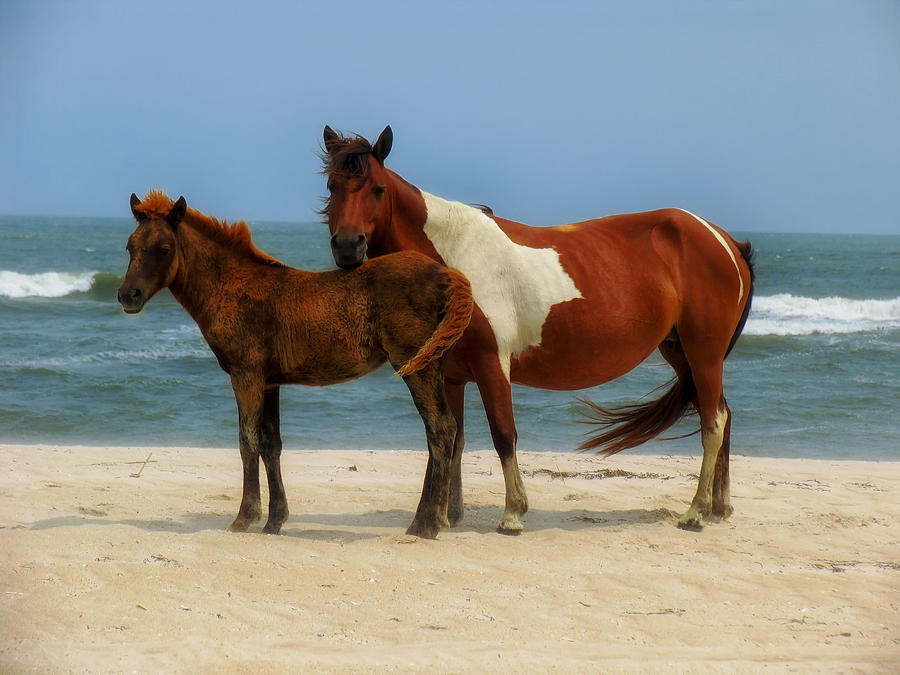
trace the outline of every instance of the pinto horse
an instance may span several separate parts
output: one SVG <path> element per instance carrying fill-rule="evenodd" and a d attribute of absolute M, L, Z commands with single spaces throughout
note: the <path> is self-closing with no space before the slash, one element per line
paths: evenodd
<path fill-rule="evenodd" d="M 355 270 L 315 273 L 290 268 L 255 248 L 245 222 L 226 225 L 187 206 L 183 196 L 174 202 L 161 192 L 152 191 L 142 201 L 132 193 L 131 208 L 138 225 L 126 244 L 131 260 L 117 297 L 126 313 L 138 313 L 158 290 L 166 287 L 194 319 L 223 370 L 230 375 L 239 413 L 239 444 L 243 467 L 243 497 L 231 531 L 244 531 L 261 517 L 259 463 L 261 456 L 269 483 L 269 511 L 264 533 L 278 533 L 289 514 L 280 468 L 279 387 L 285 384 L 325 385 L 358 378 L 389 360 L 408 386 L 425 426 L 429 456 L 421 499 L 408 533 L 431 539 L 448 526 L 449 470 L 456 425 L 445 398 L 442 369 L 450 349 L 469 324 L 473 303 L 469 284 L 463 275 L 413 251 L 373 260 Z"/>
<path fill-rule="evenodd" d="M 445 374 L 447 397 L 458 425 L 452 460 L 449 519 L 453 524 L 462 516 L 461 464 L 464 386 L 473 380 L 480 393 L 503 470 L 506 490 L 505 509 L 498 530 L 509 534 L 521 531 L 527 500 L 516 458 L 516 435 L 510 382 L 554 390 L 577 390 L 610 381 L 632 370 L 657 348 L 676 373 L 672 385 L 659 399 L 609 410 L 589 402 L 591 420 L 600 430 L 580 447 L 611 454 L 654 438 L 690 412 L 699 412 L 703 458 L 697 491 L 687 512 L 677 522 L 681 528 L 700 529 L 705 520 L 726 519 L 732 512 L 729 491 L 730 410 L 723 395 L 723 363 L 744 327 L 754 289 L 750 244 L 737 242 L 722 229 L 687 211 L 674 209 L 611 216 L 554 227 L 532 227 L 494 216 L 490 209 L 464 205 L 424 192 L 384 166 L 394 138 L 388 126 L 373 145 L 361 136 L 344 137 L 325 126 L 323 159 L 329 195 L 322 211 L 330 230 L 332 252 L 337 265 L 347 268 L 398 250 L 416 250 L 463 272 L 469 278 L 476 304 L 471 323 L 447 364 Z"/>

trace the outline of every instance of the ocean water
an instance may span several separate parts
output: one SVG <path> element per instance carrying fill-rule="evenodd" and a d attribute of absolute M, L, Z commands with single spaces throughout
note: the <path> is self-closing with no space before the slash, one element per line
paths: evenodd
<path fill-rule="evenodd" d="M 227 376 L 220 369 L 193 322 L 166 290 L 153 299 L 139 316 L 125 316 L 114 298 L 127 264 L 124 243 L 135 225 L 130 218 L 112 219 L 0 216 L 0 442 L 144 446 L 156 444 L 237 448 L 237 412 Z M 753 234 L 757 275 L 756 297 L 744 334 L 726 363 L 725 390 L 734 414 L 732 447 L 735 454 L 900 460 L 900 236 Z M 403 383 L 387 367 L 361 380 L 331 387 L 283 387 L 282 392 L 282 436 L 288 449 L 333 448 L 424 449 L 424 431 Z M 634 402 L 671 377 L 670 368 L 655 355 L 622 379 L 582 392 L 552 392 L 516 386 L 513 390 L 521 450 L 571 450 L 579 444 L 588 428 L 578 423 L 580 394 L 607 405 Z M 324 226 L 316 224 L 251 222 L 255 242 L 261 249 L 294 266 L 316 270 L 332 267 Z M 474 385 L 467 388 L 466 447 L 492 448 L 485 417 Z M 698 436 L 678 440 L 652 442 L 630 452 L 700 454 Z M 695 418 L 682 423 L 673 433 L 689 432 L 696 426 Z"/>

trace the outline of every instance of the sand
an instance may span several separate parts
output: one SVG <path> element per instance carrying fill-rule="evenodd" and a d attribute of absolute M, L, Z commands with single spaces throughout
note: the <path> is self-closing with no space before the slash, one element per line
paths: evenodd
<path fill-rule="evenodd" d="M 236 449 L 106 448 L 0 445 L 0 672 L 173 672 L 244 673 L 319 672 L 898 672 L 900 667 L 900 463 L 733 457 L 733 518 L 691 533 L 674 527 L 675 514 L 685 510 L 695 489 L 699 458 L 520 453 L 531 505 L 522 537 L 495 533 L 503 501 L 503 480 L 493 452 L 467 452 L 463 463 L 467 512 L 459 525 L 431 542 L 404 535 L 418 500 L 425 463 L 424 452 L 286 451 L 283 462 L 291 513 L 281 536 L 226 532 L 240 499 L 240 463 Z"/>

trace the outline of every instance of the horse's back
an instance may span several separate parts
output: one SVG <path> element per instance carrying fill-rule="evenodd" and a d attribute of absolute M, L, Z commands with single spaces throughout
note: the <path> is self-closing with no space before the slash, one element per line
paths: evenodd
<path fill-rule="evenodd" d="M 441 312 L 451 288 L 459 283 L 458 278 L 465 279 L 460 273 L 421 253 L 414 251 L 402 251 L 367 260 L 359 270 L 367 291 L 371 295 L 370 302 L 380 315 L 398 317 L 408 311 L 418 315 L 428 323 L 439 321 Z"/>
<path fill-rule="evenodd" d="M 651 353 L 674 327 L 692 317 L 697 321 L 709 320 L 722 325 L 729 338 L 743 307 L 738 297 L 749 287 L 749 274 L 741 264 L 742 254 L 736 242 L 724 231 L 681 209 L 663 209 L 654 211 L 609 216 L 556 227 L 533 228 L 497 220 L 513 241 L 528 246 L 554 249 L 565 272 L 570 276 L 583 297 L 553 307 L 543 326 L 540 346 L 524 351 L 513 366 L 514 378 L 521 383 L 554 388 L 578 388 L 620 377 Z M 566 369 L 564 364 L 575 354 L 581 355 L 581 366 L 577 376 Z M 602 354 L 591 351 L 602 346 Z"/>
<path fill-rule="evenodd" d="M 368 295 L 370 324 L 380 344 L 396 366 L 407 363 L 413 356 L 417 356 L 417 363 L 410 372 L 414 371 L 441 354 L 459 339 L 469 322 L 472 309 L 472 298 L 469 282 L 461 273 L 415 251 L 402 251 L 368 260 L 359 270 Z M 421 352 L 428 345 L 428 354 Z"/>
<path fill-rule="evenodd" d="M 617 284 L 640 287 L 645 291 L 655 285 L 674 286 L 679 293 L 681 283 L 689 277 L 706 279 L 704 284 L 724 280 L 727 285 L 735 287 L 735 295 L 740 294 L 739 286 L 749 284 L 749 270 L 745 261 L 748 255 L 748 245 L 739 243 L 724 230 L 683 209 L 666 208 L 652 211 L 613 215 L 552 227 L 532 227 L 499 218 L 494 219 L 511 240 L 522 245 L 538 248 L 552 248 L 559 253 L 561 263 L 579 286 L 593 282 L 608 288 Z"/>

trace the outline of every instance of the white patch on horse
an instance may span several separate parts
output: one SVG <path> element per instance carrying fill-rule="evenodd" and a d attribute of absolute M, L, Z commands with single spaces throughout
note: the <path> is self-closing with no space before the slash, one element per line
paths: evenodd
<path fill-rule="evenodd" d="M 470 280 L 474 300 L 488 319 L 497 341 L 500 364 L 506 377 L 510 380 L 510 359 L 527 348 L 540 345 L 543 325 L 552 307 L 559 303 L 583 297 L 560 263 L 559 253 L 554 248 L 533 248 L 512 242 L 493 220 L 479 210 L 458 202 L 451 202 L 422 191 L 428 216 L 423 230 L 445 263 L 463 272 Z"/>
<path fill-rule="evenodd" d="M 678 209 L 693 217 L 706 227 L 715 237 L 730 256 L 737 272 L 740 285 L 739 289 L 738 304 L 742 300 L 744 291 L 743 281 L 735 255 L 733 251 L 724 238 L 713 226 L 702 218 L 684 209 Z"/>

